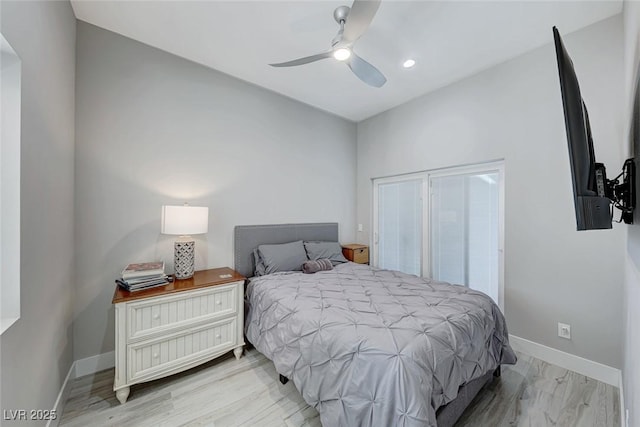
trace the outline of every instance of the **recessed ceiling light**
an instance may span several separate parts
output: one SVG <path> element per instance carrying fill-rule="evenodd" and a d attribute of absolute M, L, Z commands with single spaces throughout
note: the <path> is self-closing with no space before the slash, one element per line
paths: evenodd
<path fill-rule="evenodd" d="M 351 55 L 351 51 L 347 48 L 337 48 L 333 53 L 334 58 L 340 61 L 344 61 L 348 59 Z"/>
<path fill-rule="evenodd" d="M 404 61 L 403 66 L 405 68 L 409 68 L 413 67 L 416 63 L 416 61 L 412 59 L 406 59 L 408 60 Z"/>

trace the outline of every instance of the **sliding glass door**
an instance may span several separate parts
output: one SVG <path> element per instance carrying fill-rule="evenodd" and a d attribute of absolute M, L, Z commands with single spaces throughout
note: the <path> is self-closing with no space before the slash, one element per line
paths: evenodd
<path fill-rule="evenodd" d="M 374 226 L 373 263 L 381 268 L 392 269 L 457 284 L 461 284 L 488 294 L 502 307 L 503 257 L 503 210 L 504 178 L 502 161 L 494 163 L 440 170 L 374 180 Z"/>

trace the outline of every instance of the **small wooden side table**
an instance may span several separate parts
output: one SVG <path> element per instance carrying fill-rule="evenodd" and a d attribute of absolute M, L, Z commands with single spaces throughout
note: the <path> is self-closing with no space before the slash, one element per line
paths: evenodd
<path fill-rule="evenodd" d="M 369 264 L 369 248 L 367 245 L 359 244 L 347 244 L 342 246 L 342 251 L 344 256 L 350 261 L 356 263 L 365 264 Z"/>

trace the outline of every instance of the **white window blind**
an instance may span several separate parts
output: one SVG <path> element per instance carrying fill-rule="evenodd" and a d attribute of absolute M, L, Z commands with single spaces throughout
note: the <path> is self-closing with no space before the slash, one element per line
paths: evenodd
<path fill-rule="evenodd" d="M 421 179 L 410 180 L 379 185 L 378 202 L 378 213 L 379 225 L 378 232 L 379 248 L 378 265 L 382 268 L 396 270 L 410 274 L 421 275 L 422 205 L 422 187 L 423 183 Z"/>
<path fill-rule="evenodd" d="M 462 284 L 483 292 L 497 299 L 498 291 L 498 245 L 499 231 L 498 202 L 499 192 L 497 173 L 455 175 L 431 178 L 431 215 L 430 254 L 433 279 Z"/>

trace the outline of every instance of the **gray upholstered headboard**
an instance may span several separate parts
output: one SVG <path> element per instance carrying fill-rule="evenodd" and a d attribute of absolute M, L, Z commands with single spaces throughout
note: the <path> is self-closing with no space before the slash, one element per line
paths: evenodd
<path fill-rule="evenodd" d="M 256 225 L 244 226 L 236 226 L 234 230 L 234 269 L 246 277 L 250 277 L 254 276 L 253 251 L 259 244 L 278 244 L 301 240 L 311 241 L 315 240 L 320 241 L 338 241 L 338 223 L 307 223 L 303 224 Z"/>

